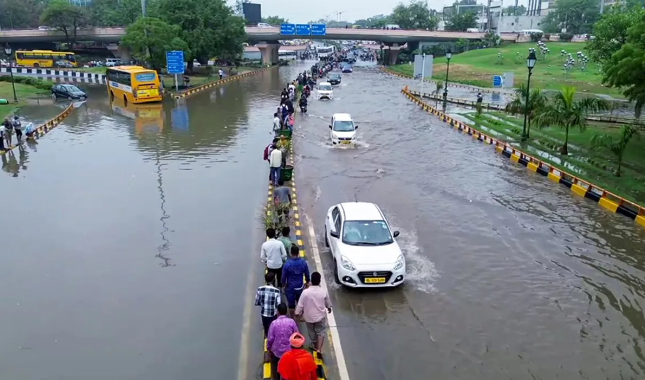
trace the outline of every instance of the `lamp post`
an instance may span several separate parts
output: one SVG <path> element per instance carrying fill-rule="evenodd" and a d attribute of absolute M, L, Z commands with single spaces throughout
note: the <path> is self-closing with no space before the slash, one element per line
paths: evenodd
<path fill-rule="evenodd" d="M 13 61 L 11 60 L 12 48 L 8 45 L 10 44 L 6 44 L 5 48 L 5 52 L 9 59 L 9 69 L 11 77 L 12 89 L 13 89 L 14 103 L 18 103 L 16 92 L 14 79 L 13 72 L 13 68 L 11 62 Z"/>
<path fill-rule="evenodd" d="M 446 53 L 447 65 L 445 82 L 443 96 L 443 111 L 445 112 L 447 106 L 448 86 L 449 68 L 452 55 L 451 49 L 449 48 Z"/>
<path fill-rule="evenodd" d="M 530 111 L 529 94 L 530 96 L 530 81 L 532 73 L 532 69 L 536 66 L 537 59 L 535 51 L 532 47 L 529 51 L 529 54 L 527 58 L 528 77 L 526 90 L 525 103 L 525 108 L 523 128 L 522 133 L 521 140 L 525 141 L 529 138 L 527 127 L 528 115 Z"/>

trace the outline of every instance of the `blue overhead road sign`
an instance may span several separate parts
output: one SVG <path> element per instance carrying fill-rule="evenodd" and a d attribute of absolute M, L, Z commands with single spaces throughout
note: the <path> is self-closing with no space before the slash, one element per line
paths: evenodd
<path fill-rule="evenodd" d="M 493 76 L 493 86 L 496 87 L 502 87 L 503 83 L 503 80 L 502 76 L 498 75 L 494 75 L 496 76 Z"/>
<path fill-rule="evenodd" d="M 281 29 L 280 33 L 283 35 L 295 35 L 296 31 L 296 25 L 294 24 L 281 24 Z"/>
<path fill-rule="evenodd" d="M 183 74 L 185 66 L 184 65 L 184 51 L 169 51 L 166 53 L 167 63 L 167 70 L 168 74 Z"/>
<path fill-rule="evenodd" d="M 309 24 L 296 24 L 296 35 L 310 35 L 311 33 L 311 29 Z"/>
<path fill-rule="evenodd" d="M 326 35 L 326 24 L 311 24 L 311 35 L 322 36 Z"/>

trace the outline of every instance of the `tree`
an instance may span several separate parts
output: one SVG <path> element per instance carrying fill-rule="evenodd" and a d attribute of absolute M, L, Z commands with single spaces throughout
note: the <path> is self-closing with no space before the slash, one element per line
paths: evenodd
<path fill-rule="evenodd" d="M 188 45 L 180 38 L 181 30 L 179 26 L 169 24 L 157 18 L 149 17 L 141 17 L 127 28 L 126 33 L 122 40 L 123 44 L 132 50 L 132 54 L 136 59 L 149 62 L 154 69 L 158 70 L 165 66 L 166 52 L 173 50 L 181 50 L 188 54 Z"/>
<path fill-rule="evenodd" d="M 262 22 L 264 22 L 271 25 L 280 25 L 284 23 L 289 23 L 289 20 L 278 16 L 268 16 L 270 17 L 262 18 Z"/>
<path fill-rule="evenodd" d="M 43 0 L 0 0 L 0 7 L 3 17 L 0 18 L 0 27 L 4 29 L 30 28 L 34 28 L 39 26 L 40 19 L 39 18 L 46 6 L 46 2 Z"/>
<path fill-rule="evenodd" d="M 560 33 L 562 29 L 566 29 L 566 33 L 575 34 L 592 33 L 593 25 L 599 17 L 599 2 L 596 0 L 557 0 L 555 9 L 549 12 L 542 23 L 543 29 L 547 32 Z"/>
<path fill-rule="evenodd" d="M 87 25 L 88 19 L 85 9 L 74 5 L 66 0 L 52 0 L 47 6 L 41 16 L 42 23 L 62 31 L 65 35 L 67 41 L 72 42 L 76 41 L 77 32 L 79 28 Z"/>
<path fill-rule="evenodd" d="M 615 141 L 613 137 L 607 134 L 598 134 L 593 136 L 591 141 L 593 150 L 604 149 L 609 151 L 616 156 L 617 168 L 615 172 L 615 176 L 620 177 L 621 175 L 621 168 L 624 154 L 627 147 L 633 137 L 639 138 L 639 133 L 637 127 L 630 125 L 623 125 L 621 128 L 621 132 L 619 138 Z"/>
<path fill-rule="evenodd" d="M 594 38 L 587 42 L 586 47 L 592 60 L 602 65 L 608 62 L 613 54 L 617 52 L 621 46 L 627 43 L 628 29 L 634 25 L 643 15 L 645 11 L 641 8 L 633 8 L 628 10 L 619 4 L 610 8 L 594 26 L 593 31 Z"/>
<path fill-rule="evenodd" d="M 233 9 L 237 14 L 242 14 L 243 12 L 243 4 L 246 3 L 251 3 L 251 0 L 236 0 Z"/>
<path fill-rule="evenodd" d="M 188 69 L 192 70 L 193 57 L 205 63 L 209 58 L 216 56 L 220 59 L 237 59 L 243 50 L 242 44 L 246 39 L 244 24 L 244 19 L 233 15 L 231 10 L 223 0 L 159 0 L 158 9 L 158 17 L 169 24 L 180 26 L 181 32 L 181 39 L 187 43 L 189 49 L 188 64 Z"/>
<path fill-rule="evenodd" d="M 559 126 L 565 129 L 565 138 L 561 150 L 561 154 L 568 155 L 568 144 L 569 132 L 571 128 L 576 128 L 583 132 L 587 126 L 587 118 L 590 114 L 609 109 L 609 104 L 604 100 L 591 97 L 586 97 L 579 100 L 575 100 L 576 89 L 573 87 L 565 87 L 557 93 L 549 104 L 538 112 L 534 120 L 535 124 L 542 128 L 553 126 Z"/>
<path fill-rule="evenodd" d="M 635 118 L 640 118 L 642 108 L 645 103 L 645 71 L 642 64 L 645 53 L 645 12 L 639 12 L 632 26 L 628 30 L 626 42 L 619 50 L 611 55 L 611 58 L 604 63 L 603 68 L 604 73 L 603 82 L 610 87 L 620 88 L 624 96 L 629 100 L 635 103 Z"/>
<path fill-rule="evenodd" d="M 541 89 L 536 88 L 529 91 L 528 102 L 528 106 L 527 137 L 528 138 L 530 134 L 531 121 L 544 110 L 548 103 L 548 98 Z M 524 115 L 527 109 L 527 104 L 526 100 L 528 87 L 524 83 L 520 83 L 518 87 L 515 91 L 515 98 L 505 106 L 505 111 L 513 115 Z"/>
<path fill-rule="evenodd" d="M 426 0 L 412 0 L 408 6 L 401 3 L 396 6 L 390 16 L 392 23 L 399 25 L 402 29 L 411 30 L 434 30 L 437 28 L 439 20 L 430 11 Z"/>
<path fill-rule="evenodd" d="M 455 12 L 448 15 L 446 22 L 446 30 L 451 31 L 465 31 L 469 28 L 476 27 L 477 23 L 477 15 L 473 12 L 469 11 L 467 12 L 459 13 Z"/>
<path fill-rule="evenodd" d="M 520 5 L 516 8 L 515 6 L 509 6 L 503 9 L 503 14 L 506 15 L 511 16 L 515 16 L 524 15 L 525 14 L 527 10 L 525 6 L 524 5 Z"/>
<path fill-rule="evenodd" d="M 106 27 L 130 25 L 135 22 L 138 18 L 142 16 L 141 0 L 93 0 L 90 10 L 90 23 L 95 26 Z M 148 1 L 148 7 L 155 4 Z M 147 15 L 153 14 L 148 9 Z"/>

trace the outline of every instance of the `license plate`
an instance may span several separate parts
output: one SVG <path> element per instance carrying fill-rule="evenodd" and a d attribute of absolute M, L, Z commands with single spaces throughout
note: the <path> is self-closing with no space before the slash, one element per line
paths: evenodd
<path fill-rule="evenodd" d="M 380 277 L 376 278 L 367 278 L 365 279 L 365 283 L 385 283 L 387 279 Z"/>
<path fill-rule="evenodd" d="M 346 141 L 341 141 L 342 144 L 349 144 L 352 142 L 348 140 L 344 140 Z"/>
<path fill-rule="evenodd" d="M 158 96 L 158 90 L 156 89 L 151 89 L 149 90 L 139 90 L 138 92 L 138 96 L 141 97 L 154 97 Z"/>

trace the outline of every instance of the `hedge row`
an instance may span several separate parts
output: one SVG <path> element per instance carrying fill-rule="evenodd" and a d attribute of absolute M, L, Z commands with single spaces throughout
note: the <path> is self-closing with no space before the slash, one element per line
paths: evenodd
<path fill-rule="evenodd" d="M 53 87 L 54 83 L 49 81 L 43 80 L 36 78 L 28 77 L 14 76 L 13 78 L 15 83 L 19 83 L 25 85 L 32 86 L 36 88 L 49 91 Z M 11 82 L 11 76 L 7 75 L 2 75 L 4 76 L 0 76 L 0 82 Z"/>

